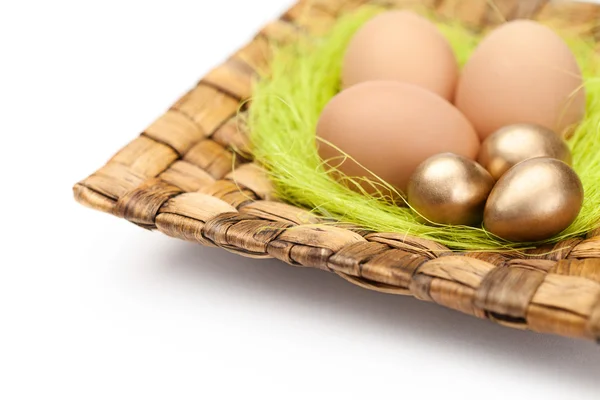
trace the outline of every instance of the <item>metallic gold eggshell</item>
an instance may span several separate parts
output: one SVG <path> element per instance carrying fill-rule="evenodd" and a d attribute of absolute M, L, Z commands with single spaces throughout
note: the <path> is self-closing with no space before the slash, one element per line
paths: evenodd
<path fill-rule="evenodd" d="M 484 223 L 486 230 L 506 240 L 516 242 L 533 242 L 548 239 L 564 230 L 575 220 L 581 209 L 584 194 L 582 183 L 573 169 L 563 162 L 552 158 L 542 157 L 526 160 L 516 165 L 503 175 L 492 191 L 485 206 Z"/>
<path fill-rule="evenodd" d="M 483 142 L 478 159 L 479 163 L 497 180 L 513 166 L 522 161 L 537 157 L 551 157 L 562 161 L 570 165 L 572 161 L 571 152 L 565 141 L 557 134 L 551 130 L 542 126 L 534 124 L 514 124 L 502 128 L 491 135 Z"/>
<path fill-rule="evenodd" d="M 409 204 L 422 216 L 431 222 L 452 225 L 473 225 L 481 222 L 486 200 L 494 185 L 494 180 L 486 170 L 474 161 L 462 156 L 451 153 L 442 153 L 429 158 L 419 165 L 409 180 L 407 195 Z"/>

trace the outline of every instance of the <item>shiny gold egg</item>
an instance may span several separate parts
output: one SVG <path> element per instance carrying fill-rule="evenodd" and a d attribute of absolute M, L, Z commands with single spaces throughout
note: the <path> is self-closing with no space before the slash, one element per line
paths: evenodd
<path fill-rule="evenodd" d="M 502 128 L 491 135 L 483 142 L 478 159 L 479 163 L 497 180 L 508 170 L 519 162 L 536 157 L 551 157 L 562 161 L 570 165 L 572 160 L 570 151 L 565 141 L 558 135 L 550 129 L 534 124 L 514 124 Z"/>
<path fill-rule="evenodd" d="M 496 184 L 489 197 L 485 207 L 484 218 L 484 227 L 490 232 L 506 240 L 516 242 L 534 242 L 550 238 L 564 230 L 575 220 L 581 209 L 584 194 L 582 183 L 574 170 L 565 163 L 556 159 L 545 157 L 528 159 L 516 165 L 506 172 Z"/>
<path fill-rule="evenodd" d="M 481 222 L 486 200 L 494 185 L 494 180 L 486 170 L 474 161 L 465 157 L 451 153 L 443 153 L 430 157 L 419 165 L 409 180 L 407 195 L 408 203 L 423 217 L 427 220 L 434 223 L 453 225 L 473 225 Z"/>

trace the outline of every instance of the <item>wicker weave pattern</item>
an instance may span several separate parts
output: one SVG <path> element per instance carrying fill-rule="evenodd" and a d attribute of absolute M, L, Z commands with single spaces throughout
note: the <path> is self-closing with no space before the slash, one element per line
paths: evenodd
<path fill-rule="evenodd" d="M 301 0 L 278 20 L 269 24 L 248 44 L 211 72 L 139 136 L 121 150 L 103 167 L 74 187 L 75 197 L 80 203 L 125 219 L 145 228 L 158 230 L 170 236 L 210 246 L 217 246 L 248 257 L 261 258 L 274 257 L 293 265 L 318 268 L 333 272 L 359 286 L 387 293 L 410 295 L 511 327 L 600 341 L 600 232 L 530 252 L 530 257 L 520 258 L 513 254 L 485 253 L 454 253 L 437 243 L 404 235 L 366 231 L 345 226 L 315 225 L 321 220 L 307 211 L 276 201 L 266 175 L 252 160 L 245 123 L 246 112 L 237 113 L 240 105 L 251 96 L 251 85 L 258 72 L 269 68 L 269 40 L 289 41 L 302 34 L 323 32 L 332 25 L 339 14 L 364 4 L 366 0 Z M 505 18 L 538 17 L 568 26 L 583 34 L 599 36 L 600 8 L 589 4 L 553 3 L 537 0 L 496 0 L 494 7 L 484 0 L 389 0 L 375 2 L 393 7 L 429 6 L 442 15 L 457 17 L 476 27 L 500 23 Z"/>

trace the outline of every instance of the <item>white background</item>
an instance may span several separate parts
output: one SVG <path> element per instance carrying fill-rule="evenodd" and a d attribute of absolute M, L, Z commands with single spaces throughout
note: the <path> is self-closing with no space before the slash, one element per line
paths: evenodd
<path fill-rule="evenodd" d="M 121 1 L 18 1 L 0 3 L 0 225 L 3 238 L 0 247 L 0 399 L 152 399 L 285 398 L 536 399 L 598 399 L 600 395 L 600 350 L 595 344 L 511 330 L 412 299 L 367 292 L 325 272 L 291 267 L 276 261 L 255 261 L 148 232 L 113 217 L 86 209 L 72 201 L 71 186 L 101 165 L 161 113 L 211 67 L 244 43 L 260 26 L 283 11 L 291 1 L 167 0 L 161 2 Z"/>

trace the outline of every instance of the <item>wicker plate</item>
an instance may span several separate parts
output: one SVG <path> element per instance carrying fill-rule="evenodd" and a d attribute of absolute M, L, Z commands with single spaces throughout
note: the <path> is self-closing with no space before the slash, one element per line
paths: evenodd
<path fill-rule="evenodd" d="M 277 201 L 267 178 L 259 166 L 251 162 L 244 112 L 237 114 L 240 103 L 251 96 L 251 86 L 257 70 L 269 67 L 269 40 L 290 41 L 304 32 L 316 33 L 326 31 L 341 13 L 363 5 L 367 0 L 301 0 L 278 20 L 269 24 L 248 44 L 211 72 L 139 136 L 121 150 L 103 167 L 74 187 L 75 197 L 80 203 L 125 219 L 145 228 L 156 229 L 170 236 L 210 246 L 217 246 L 248 257 L 263 258 L 274 257 L 293 265 L 320 268 L 337 274 L 353 283 L 369 289 L 395 294 L 407 294 L 511 327 L 600 341 L 600 232 L 530 252 L 528 257 L 494 253 L 453 253 L 440 244 L 403 235 L 331 226 L 315 226 L 319 219 L 305 211 Z M 477 28 L 510 19 L 528 17 L 550 20 L 585 35 L 599 35 L 600 7 L 589 4 L 532 0 L 495 0 L 494 4 L 485 0 L 390 0 L 375 2 L 395 7 L 428 6 L 442 15 L 457 17 Z"/>

